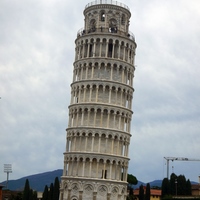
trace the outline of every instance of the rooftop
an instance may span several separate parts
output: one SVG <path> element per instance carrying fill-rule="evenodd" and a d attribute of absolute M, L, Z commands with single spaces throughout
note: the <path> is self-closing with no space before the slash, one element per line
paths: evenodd
<path fill-rule="evenodd" d="M 95 0 L 95 1 L 88 3 L 85 7 L 85 9 L 91 6 L 101 4 L 107 4 L 116 5 L 124 8 L 130 11 L 129 7 L 122 3 L 116 1 L 110 0 Z"/>

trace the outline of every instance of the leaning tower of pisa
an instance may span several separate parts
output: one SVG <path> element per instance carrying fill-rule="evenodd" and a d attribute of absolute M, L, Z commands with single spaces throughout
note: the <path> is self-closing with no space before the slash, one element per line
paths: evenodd
<path fill-rule="evenodd" d="M 64 154 L 64 165 L 63 176 L 61 177 L 60 200 L 125 200 L 127 195 L 127 178 L 129 158 L 128 155 L 131 133 L 132 102 L 133 94 L 134 61 L 136 45 L 133 34 L 129 30 L 129 22 L 131 15 L 129 8 L 125 4 L 110 0 L 99 0 L 94 2 L 87 4 L 84 10 L 84 27 L 78 31 L 75 43 L 75 57 L 73 75 L 73 81 L 71 85 L 71 102 L 69 106 L 69 119 L 67 131 L 66 151 Z"/>

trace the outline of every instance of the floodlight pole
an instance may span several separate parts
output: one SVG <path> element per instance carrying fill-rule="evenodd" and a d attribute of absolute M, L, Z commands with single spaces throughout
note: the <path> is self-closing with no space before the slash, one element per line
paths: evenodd
<path fill-rule="evenodd" d="M 10 164 L 4 164 L 4 172 L 7 173 L 7 178 L 6 185 L 6 189 L 8 189 L 8 183 L 9 177 L 9 173 L 12 173 L 12 165 Z"/>

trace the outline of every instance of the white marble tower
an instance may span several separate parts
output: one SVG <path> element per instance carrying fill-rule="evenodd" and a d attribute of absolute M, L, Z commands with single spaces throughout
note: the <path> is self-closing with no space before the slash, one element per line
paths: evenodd
<path fill-rule="evenodd" d="M 71 102 L 69 106 L 69 121 L 67 131 L 66 151 L 64 154 L 64 166 L 63 175 L 61 179 L 60 200 L 125 200 L 127 195 L 127 176 L 129 159 L 128 155 L 131 133 L 132 102 L 133 94 L 134 61 L 136 45 L 133 34 L 129 30 L 129 22 L 131 15 L 129 8 L 125 4 L 110 0 L 98 0 L 86 5 L 84 12 L 85 21 L 84 28 L 78 31 L 76 40 L 74 68 L 73 75 L 73 81 L 71 85 Z"/>

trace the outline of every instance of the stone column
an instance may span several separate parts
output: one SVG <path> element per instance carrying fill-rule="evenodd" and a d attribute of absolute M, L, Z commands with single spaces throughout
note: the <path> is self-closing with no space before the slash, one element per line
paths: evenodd
<path fill-rule="evenodd" d="M 119 155 L 119 142 L 120 142 L 118 137 L 117 148 L 117 155 Z"/>
<path fill-rule="evenodd" d="M 118 55 L 118 59 L 120 59 L 120 53 L 121 45 L 119 41 L 119 44 Z"/>
<path fill-rule="evenodd" d="M 93 57 L 95 57 L 96 53 L 96 41 L 94 41 L 94 48 L 93 53 Z"/>
<path fill-rule="evenodd" d="M 116 129 L 115 125 L 116 123 L 116 110 L 114 113 L 114 121 L 113 119 L 114 126 L 112 126 Z"/>
<path fill-rule="evenodd" d="M 89 52 L 90 46 L 90 42 L 88 42 L 88 46 L 87 53 L 87 59 L 89 56 Z"/>
<path fill-rule="evenodd" d="M 112 82 L 113 78 L 113 69 L 114 67 L 112 63 L 111 68 L 110 79 Z"/>
<path fill-rule="evenodd" d="M 88 77 L 88 63 L 86 66 L 86 73 L 85 78 L 87 81 Z"/>
<path fill-rule="evenodd" d="M 68 127 L 71 127 L 72 126 L 71 122 L 72 124 L 72 114 L 73 113 L 69 112 L 69 116 Z"/>
<path fill-rule="evenodd" d="M 82 173 L 82 177 L 84 177 L 85 165 L 85 160 L 83 160 L 83 164 Z"/>
<path fill-rule="evenodd" d="M 100 152 L 101 142 L 101 136 L 99 134 L 99 141 L 98 148 L 98 152 Z"/>
<path fill-rule="evenodd" d="M 94 120 L 93 125 L 95 128 L 96 124 L 96 118 L 97 110 L 95 108 L 94 113 Z"/>
<path fill-rule="evenodd" d="M 110 173 L 109 179 L 112 179 L 112 167 L 113 163 L 111 161 L 110 164 L 110 170 L 109 175 Z"/>
<path fill-rule="evenodd" d="M 100 127 L 104 126 L 103 125 L 103 110 L 101 110 L 101 114 Z"/>
<path fill-rule="evenodd" d="M 94 65 L 92 65 L 92 66 L 91 78 L 95 77 L 94 76 Z"/>
<path fill-rule="evenodd" d="M 106 50 L 105 54 L 106 54 L 105 56 L 107 59 L 108 55 L 108 40 L 106 40 Z"/>
<path fill-rule="evenodd" d="M 122 83 L 124 83 L 124 75 L 125 67 L 122 67 Z"/>
<path fill-rule="evenodd" d="M 91 177 L 92 165 L 92 161 L 90 159 L 89 166 L 89 177 Z"/>
<path fill-rule="evenodd" d="M 73 104 L 74 102 L 74 90 L 72 88 L 71 95 L 71 100 L 70 104 Z"/>
<path fill-rule="evenodd" d="M 79 116 L 79 111 L 77 109 L 76 116 L 76 126 L 78 126 Z"/>
<path fill-rule="evenodd" d="M 112 56 L 113 59 L 114 57 L 115 47 L 115 43 L 113 41 L 113 43 Z"/>
<path fill-rule="evenodd" d="M 79 161 L 77 159 L 76 163 L 77 161 L 76 166 L 76 172 L 75 176 L 78 176 L 78 173 L 79 169 L 78 171 L 79 167 Z"/>
<path fill-rule="evenodd" d="M 90 91 L 89 98 L 89 102 L 91 102 L 92 90 L 92 85 L 90 85 Z"/>
<path fill-rule="evenodd" d="M 90 120 L 90 112 L 91 112 L 89 108 L 88 113 L 87 126 L 89 126 Z"/>
<path fill-rule="evenodd" d="M 114 154 L 114 138 L 112 136 L 112 143 L 111 150 L 111 154 Z"/>
<path fill-rule="evenodd" d="M 71 189 L 68 189 L 68 199 L 70 199 L 71 195 Z"/>
<path fill-rule="evenodd" d="M 130 48 L 128 48 L 128 57 L 127 62 L 131 63 L 129 62 L 131 62 L 130 52 Z"/>
<path fill-rule="evenodd" d="M 72 111 L 71 116 L 71 126 L 69 127 L 73 127 L 75 122 L 75 116 L 74 111 Z"/>
<path fill-rule="evenodd" d="M 109 193 L 107 193 L 107 200 L 110 200 L 111 194 Z"/>
<path fill-rule="evenodd" d="M 87 151 L 87 145 L 88 139 L 88 135 L 86 135 L 85 138 L 86 138 L 85 141 L 85 151 Z"/>
<path fill-rule="evenodd" d="M 66 176 L 67 168 L 67 161 L 64 161 L 64 167 L 63 172 L 63 176 Z"/>
<path fill-rule="evenodd" d="M 107 123 L 107 128 L 109 128 L 110 115 L 110 111 L 108 110 Z"/>
<path fill-rule="evenodd" d="M 124 44 L 124 52 L 123 59 L 125 62 L 126 52 L 126 46 Z"/>
<path fill-rule="evenodd" d="M 98 92 L 99 88 L 100 87 L 96 86 L 96 97 L 95 102 L 98 102 Z"/>
<path fill-rule="evenodd" d="M 99 49 L 100 53 L 99 51 L 99 57 L 101 57 L 102 53 L 102 40 L 101 42 L 102 38 L 100 41 L 100 51 Z"/>
<path fill-rule="evenodd" d="M 82 200 L 83 191 L 79 191 L 79 200 Z"/>
<path fill-rule="evenodd" d="M 103 179 L 105 179 L 105 173 L 106 165 L 106 161 L 104 161 L 103 172 Z"/>
<path fill-rule="evenodd" d="M 105 144 L 105 153 L 108 153 L 107 148 L 108 148 L 107 144 L 108 138 L 107 134 L 105 138 L 106 139 Z"/>
<path fill-rule="evenodd" d="M 76 136 L 75 134 L 73 143 L 74 145 L 74 149 L 72 150 L 76 151 L 77 144 L 76 143 Z"/>
<path fill-rule="evenodd" d="M 83 102 L 85 102 L 86 90 L 86 86 L 84 86 L 84 91 Z"/>
<path fill-rule="evenodd" d="M 117 92 L 118 94 L 118 88 L 115 89 L 116 95 L 115 93 L 115 98 L 116 106 L 118 104 L 117 99 L 118 101 L 117 95 L 118 97 Z"/>
<path fill-rule="evenodd" d="M 121 130 L 121 116 L 122 116 L 120 112 L 119 117 L 119 130 Z"/>
<path fill-rule="evenodd" d="M 93 192 L 93 200 L 96 200 L 97 198 L 97 192 Z"/>
<path fill-rule="evenodd" d="M 82 110 L 81 123 L 82 126 L 83 124 L 84 114 L 84 110 Z"/>
<path fill-rule="evenodd" d="M 112 87 L 110 85 L 109 92 L 109 98 L 108 103 L 111 103 L 111 97 Z"/>
<path fill-rule="evenodd" d="M 129 143 L 127 143 L 127 150 L 126 155 L 128 158 L 129 154 Z"/>
<path fill-rule="evenodd" d="M 85 55 L 85 39 L 83 43 L 83 45 L 82 56 L 84 59 Z"/>
<path fill-rule="evenodd" d="M 127 129 L 126 116 L 124 115 L 123 127 L 123 131 L 126 131 Z"/>
<path fill-rule="evenodd" d="M 82 78 L 83 74 L 83 65 L 81 65 L 80 68 L 81 71 L 80 80 L 84 79 Z"/>
<path fill-rule="evenodd" d="M 98 178 L 98 174 L 99 164 L 99 160 L 97 160 L 97 164 L 96 173 L 96 178 Z"/>
<path fill-rule="evenodd" d="M 120 100 L 120 105 L 123 106 L 123 90 L 121 88 L 121 93 L 120 97 L 121 101 Z"/>
<path fill-rule="evenodd" d="M 93 152 L 94 144 L 94 134 L 92 134 L 92 141 L 91 148 L 91 152 Z"/>

